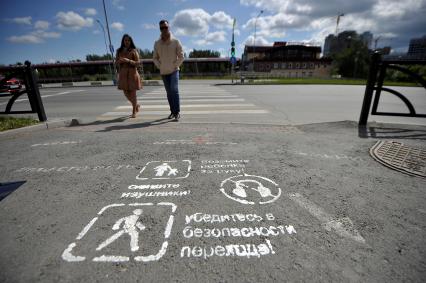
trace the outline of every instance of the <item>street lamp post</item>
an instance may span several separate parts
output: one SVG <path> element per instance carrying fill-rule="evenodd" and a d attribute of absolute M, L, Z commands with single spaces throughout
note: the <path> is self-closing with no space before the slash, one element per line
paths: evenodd
<path fill-rule="evenodd" d="M 97 19 L 96 20 L 99 24 L 101 27 L 103 31 L 104 39 L 105 46 L 107 54 L 108 54 L 108 48 L 106 40 L 106 35 L 104 27 L 100 21 L 101 20 Z M 113 79 L 113 73 L 112 71 L 111 64 L 108 64 L 111 77 L 112 81 Z M 111 61 L 112 63 L 113 58 L 112 56 Z"/>
<path fill-rule="evenodd" d="M 263 10 L 261 10 L 257 16 L 256 16 L 254 28 L 254 35 L 253 52 L 253 73 L 255 70 L 255 55 L 256 39 L 256 30 L 257 20 L 259 16 L 263 13 Z"/>
<path fill-rule="evenodd" d="M 106 10 L 105 4 L 105 0 L 103 0 L 103 6 L 105 18 L 106 24 L 106 28 L 108 33 L 109 45 L 109 49 L 111 53 L 112 60 L 114 63 L 114 49 L 112 44 L 111 41 L 110 33 L 109 28 L 108 20 Z M 115 86 L 115 78 L 113 78 L 113 82 Z M 116 74 L 116 70 L 114 67 L 114 74 Z"/>

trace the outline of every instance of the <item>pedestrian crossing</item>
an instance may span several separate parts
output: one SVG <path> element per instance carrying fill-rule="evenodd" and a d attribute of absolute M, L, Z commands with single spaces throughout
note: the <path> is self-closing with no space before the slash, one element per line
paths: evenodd
<path fill-rule="evenodd" d="M 212 114 L 229 115 L 243 115 L 266 114 L 270 111 L 261 108 L 254 104 L 248 102 L 243 98 L 237 95 L 229 93 L 228 91 L 216 86 L 201 85 L 197 86 L 193 85 L 182 85 L 179 87 L 181 110 L 181 115 L 186 119 L 205 117 Z M 143 91 L 138 93 L 138 101 L 141 106 L 141 109 L 136 119 L 158 119 L 169 116 L 170 112 L 166 93 L 164 88 L 160 88 L 144 93 Z M 96 119 L 103 121 L 117 119 L 117 118 L 129 116 L 132 110 L 130 103 L 116 107 L 110 111 L 102 114 Z"/>

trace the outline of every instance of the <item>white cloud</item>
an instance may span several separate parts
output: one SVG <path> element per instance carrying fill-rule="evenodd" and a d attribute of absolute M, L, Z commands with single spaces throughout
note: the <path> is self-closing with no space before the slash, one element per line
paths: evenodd
<path fill-rule="evenodd" d="M 224 42 L 226 39 L 226 32 L 224 31 L 215 31 L 217 32 L 208 33 L 203 39 L 197 40 L 194 43 L 201 46 L 207 45 L 211 45 L 215 43 L 222 42 Z"/>
<path fill-rule="evenodd" d="M 256 36 L 255 46 L 270 46 L 274 43 L 270 42 L 262 36 Z M 243 44 L 242 47 L 243 49 L 245 44 L 246 45 L 253 46 L 254 40 L 254 36 L 250 35 L 251 36 L 248 36 L 244 42 L 244 46 Z"/>
<path fill-rule="evenodd" d="M 7 19 L 8 22 L 17 23 L 15 24 L 31 25 L 32 17 L 30 16 L 26 17 L 18 17 L 10 19 Z"/>
<path fill-rule="evenodd" d="M 211 26 L 218 29 L 232 29 L 233 19 L 223 11 L 216 12 L 211 15 L 202 9 L 186 9 L 177 12 L 174 17 L 172 21 L 172 25 L 176 30 L 176 35 L 195 36 L 206 36 Z"/>
<path fill-rule="evenodd" d="M 25 35 L 17 36 L 12 36 L 6 39 L 10 42 L 15 43 L 33 44 L 37 44 L 45 42 L 45 39 L 53 38 L 57 38 L 61 37 L 61 34 L 57 32 L 47 32 L 42 30 L 38 30 L 31 33 Z"/>
<path fill-rule="evenodd" d="M 41 38 L 57 38 L 61 37 L 61 34 L 57 32 L 48 32 L 40 30 L 33 32 L 32 34 Z"/>
<path fill-rule="evenodd" d="M 85 11 L 85 15 L 90 16 L 95 16 L 97 14 L 97 10 L 93 8 L 87 8 Z"/>
<path fill-rule="evenodd" d="M 122 23 L 118 22 L 114 22 L 110 25 L 112 29 L 116 29 L 118 31 L 123 31 L 124 29 L 124 25 Z"/>
<path fill-rule="evenodd" d="M 119 10 L 125 10 L 125 8 L 122 2 L 124 1 L 122 0 L 112 0 L 112 5 L 118 9 Z"/>
<path fill-rule="evenodd" d="M 373 10 L 373 14 L 380 16 L 378 17 L 393 18 L 400 18 L 404 16 L 408 13 L 418 10 L 422 7 L 422 1 L 416 0 L 406 0 L 402 2 L 393 0 L 378 0 L 378 2 L 374 5 Z"/>
<path fill-rule="evenodd" d="M 223 11 L 218 11 L 213 14 L 210 19 L 210 23 L 214 25 L 215 27 L 219 28 L 223 28 L 232 29 L 233 21 L 233 19 Z"/>
<path fill-rule="evenodd" d="M 42 30 L 44 30 L 49 29 L 50 23 L 46 21 L 44 21 L 38 20 L 40 21 L 36 21 L 34 25 L 35 29 Z"/>
<path fill-rule="evenodd" d="M 275 38 L 281 38 L 287 33 L 292 33 L 306 34 L 306 40 L 323 41 L 328 34 L 335 33 L 337 14 L 344 13 L 339 24 L 339 32 L 346 30 L 353 30 L 360 33 L 367 31 L 372 32 L 375 38 L 384 34 L 393 34 L 391 45 L 395 48 L 408 45 L 409 40 L 414 37 L 419 37 L 425 34 L 426 18 L 423 14 L 426 10 L 426 0 L 361 0 L 351 1 L 329 0 L 240 0 L 241 5 L 253 7 L 255 11 L 242 27 L 247 31 L 253 34 L 255 18 L 261 10 L 265 11 L 262 16 L 257 19 L 257 34 L 268 40 Z M 389 44 L 390 41 L 383 40 L 381 44 Z"/>
<path fill-rule="evenodd" d="M 47 63 L 54 64 L 52 63 L 56 63 L 57 60 L 51 58 L 47 60 Z"/>
<path fill-rule="evenodd" d="M 176 13 L 172 22 L 173 26 L 176 30 L 176 34 L 179 35 L 197 36 L 201 34 L 203 35 L 207 34 L 209 29 L 208 20 L 210 19 L 210 15 L 202 9 L 189 9 L 187 10 L 182 10 Z"/>
<path fill-rule="evenodd" d="M 147 30 L 156 29 L 160 28 L 159 27 L 158 25 L 152 24 L 148 24 L 146 23 L 142 25 L 143 28 Z"/>
<path fill-rule="evenodd" d="M 58 27 L 62 29 L 77 31 L 85 27 L 91 27 L 93 24 L 93 19 L 89 17 L 85 18 L 76 13 L 72 11 L 67 11 L 69 12 L 58 12 L 56 16 L 56 18 L 58 22 Z"/>
<path fill-rule="evenodd" d="M 99 30 L 93 30 L 93 34 L 95 34 L 96 35 L 101 33 L 101 31 Z"/>
<path fill-rule="evenodd" d="M 247 23 L 243 25 L 243 28 L 248 30 L 253 33 L 256 26 L 256 34 L 267 37 L 281 38 L 285 36 L 285 30 L 292 28 L 300 28 L 306 26 L 307 23 L 303 17 L 279 13 L 272 16 L 259 17 L 256 22 L 256 18 L 250 19 Z"/>
<path fill-rule="evenodd" d="M 43 41 L 43 39 L 32 34 L 26 34 L 28 35 L 16 36 L 12 36 L 7 38 L 8 41 L 14 43 L 20 43 L 31 44 L 35 44 L 42 43 Z"/>

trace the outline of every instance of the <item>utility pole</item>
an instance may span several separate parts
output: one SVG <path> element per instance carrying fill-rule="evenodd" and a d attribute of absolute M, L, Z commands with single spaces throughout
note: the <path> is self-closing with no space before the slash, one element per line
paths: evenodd
<path fill-rule="evenodd" d="M 255 70 L 255 55 L 256 39 L 256 30 L 257 20 L 259 16 L 263 13 L 263 10 L 261 10 L 257 16 L 255 20 L 254 32 L 254 36 L 253 51 L 253 73 Z"/>
<path fill-rule="evenodd" d="M 99 19 L 96 19 L 97 23 L 98 22 L 101 27 L 103 31 L 104 39 L 105 46 L 107 54 L 108 54 L 108 49 L 106 39 L 106 35 L 105 30 L 102 24 Z M 111 77 L 112 80 L 114 80 L 113 75 L 114 75 L 111 67 L 111 64 L 108 64 Z M 113 56 L 111 59 L 111 62 L 113 62 Z"/>
<path fill-rule="evenodd" d="M 107 34 L 108 32 L 109 46 L 110 51 L 111 53 L 113 63 L 114 61 L 114 48 L 111 42 L 110 32 L 109 27 L 107 15 L 106 10 L 105 4 L 105 0 L 103 0 L 103 6 L 105 18 L 106 24 Z M 116 80 L 114 77 L 113 80 L 114 85 L 116 84 Z M 114 67 L 114 73 L 116 76 L 116 70 Z"/>

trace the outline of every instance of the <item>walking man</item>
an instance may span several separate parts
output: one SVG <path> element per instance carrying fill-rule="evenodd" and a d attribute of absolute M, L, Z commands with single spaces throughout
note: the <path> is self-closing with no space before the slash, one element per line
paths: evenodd
<path fill-rule="evenodd" d="M 155 42 L 153 58 L 154 63 L 160 72 L 166 91 L 171 113 L 168 118 L 178 121 L 180 117 L 180 102 L 178 86 L 179 76 L 179 68 L 184 59 L 182 46 L 179 40 L 173 37 L 169 29 L 169 24 L 167 20 L 161 20 L 159 23 L 161 34 L 160 39 Z"/>
<path fill-rule="evenodd" d="M 100 244 L 96 249 L 97 251 L 101 250 L 112 243 L 119 238 L 124 234 L 128 234 L 130 237 L 130 247 L 132 252 L 138 251 L 139 249 L 138 241 L 139 237 L 139 232 L 144 230 L 147 228 L 143 224 L 138 221 L 143 212 L 142 209 L 135 209 L 132 215 L 125 217 L 121 218 L 113 225 L 112 229 L 115 230 L 119 230 L 119 231 Z"/>

